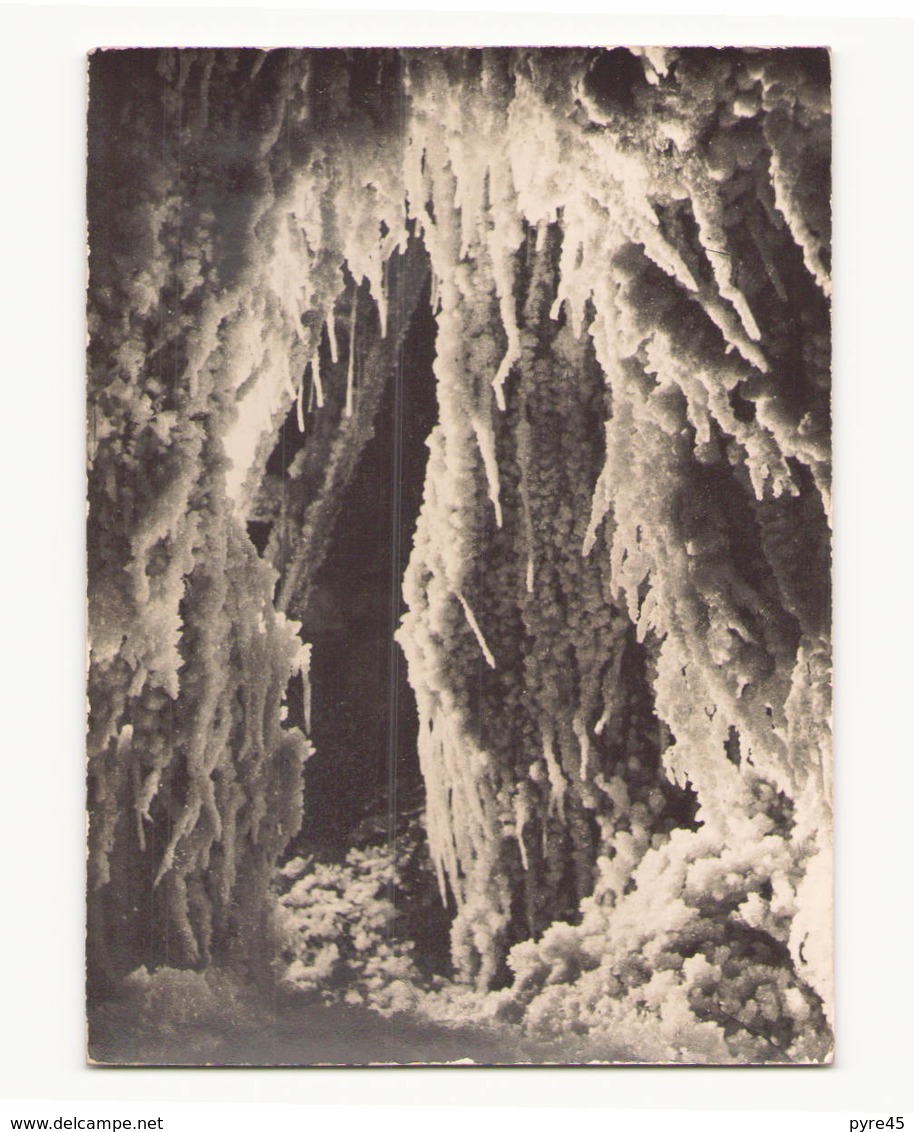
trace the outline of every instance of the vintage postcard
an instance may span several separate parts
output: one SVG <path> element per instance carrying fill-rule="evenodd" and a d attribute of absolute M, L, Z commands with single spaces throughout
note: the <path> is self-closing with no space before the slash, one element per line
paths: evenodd
<path fill-rule="evenodd" d="M 833 1056 L 830 579 L 830 60 L 827 48 L 586 47 L 572 48 L 96 50 L 88 64 L 88 1002 L 90 1059 L 97 1064 L 827 1064 Z"/>

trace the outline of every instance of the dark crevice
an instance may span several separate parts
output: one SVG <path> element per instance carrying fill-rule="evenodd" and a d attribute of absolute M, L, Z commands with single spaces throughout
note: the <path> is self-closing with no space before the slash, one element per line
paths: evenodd
<path fill-rule="evenodd" d="M 313 581 L 303 633 L 313 644 L 311 675 L 313 738 L 317 753 L 306 766 L 305 819 L 300 841 L 335 857 L 345 853 L 359 824 L 401 802 L 421 799 L 421 777 L 418 770 L 416 708 L 402 653 L 391 646 L 393 633 L 404 609 L 400 592 L 422 496 L 426 458 L 425 440 L 436 420 L 436 405 L 431 368 L 434 352 L 434 325 L 426 295 L 420 302 L 404 344 L 400 408 L 402 426 L 401 479 L 393 483 L 395 380 L 390 381 L 383 397 L 373 433 L 346 493 L 324 562 Z M 399 798 L 389 798 L 389 758 L 396 761 Z M 392 531 L 398 514 L 399 531 Z M 400 547 L 395 561 L 394 544 Z"/>
<path fill-rule="evenodd" d="M 585 78 L 585 90 L 598 108 L 605 113 L 629 112 L 635 108 L 635 97 L 638 90 L 647 87 L 643 65 L 638 57 L 626 48 L 617 48 L 609 51 L 602 51 L 593 62 Z"/>

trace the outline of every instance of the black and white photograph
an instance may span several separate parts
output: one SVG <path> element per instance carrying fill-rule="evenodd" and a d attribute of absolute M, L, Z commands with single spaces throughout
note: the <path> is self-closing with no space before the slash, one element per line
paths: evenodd
<path fill-rule="evenodd" d="M 831 580 L 831 56 L 827 47 L 583 46 L 575 47 L 100 47 L 88 56 L 87 179 L 87 1055 L 92 1066 L 826 1066 L 834 1060 Z"/>

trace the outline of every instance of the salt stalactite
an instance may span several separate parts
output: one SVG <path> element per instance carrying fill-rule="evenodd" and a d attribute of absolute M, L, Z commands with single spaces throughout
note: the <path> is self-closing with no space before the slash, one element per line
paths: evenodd
<path fill-rule="evenodd" d="M 346 381 L 346 398 L 343 412 L 346 419 L 353 415 L 356 356 L 356 341 L 358 298 L 357 288 L 353 293 L 351 308 L 347 370 Z"/>
<path fill-rule="evenodd" d="M 594 464 L 599 452 L 603 378 L 586 344 L 547 320 L 553 300 L 559 237 L 556 229 L 517 257 L 531 280 L 527 303 L 517 315 L 522 360 L 506 390 L 505 411 L 492 416 L 502 467 L 503 524 L 478 490 L 469 493 L 457 477 L 473 471 L 487 483 L 484 456 L 466 444 L 472 426 L 466 397 L 495 396 L 488 382 L 469 383 L 464 369 L 437 367 L 440 403 L 455 407 L 432 434 L 424 504 L 405 593 L 411 610 L 400 633 L 419 703 L 422 765 L 429 791 L 429 838 L 439 871 L 458 892 L 458 915 L 453 928 L 454 953 L 466 971 L 483 983 L 497 972 L 516 903 L 508 880 L 516 867 L 530 874 L 525 930 L 539 930 L 591 886 L 595 842 L 592 824 L 603 820 L 609 830 L 630 821 L 629 809 L 653 788 L 660 809 L 674 805 L 674 794 L 659 776 L 658 751 L 641 737 L 623 754 L 627 727 L 640 734 L 638 697 L 620 704 L 613 722 L 592 739 L 586 732 L 606 710 L 600 696 L 603 656 L 630 651 L 628 628 L 604 597 L 600 564 L 566 548 L 580 544 L 589 518 Z M 459 749 L 485 751 L 484 803 L 468 827 L 468 807 L 447 800 L 476 791 L 479 759 L 472 772 L 435 738 L 442 730 L 444 713 Z M 577 591 L 592 608 L 566 620 L 560 607 Z M 518 536 L 527 547 L 520 565 L 506 556 Z M 575 862 L 574 890 L 568 893 L 566 856 Z M 581 699 L 564 699 L 579 671 Z M 463 592 L 473 593 L 474 617 L 467 617 Z M 630 794 L 624 784 L 633 773 L 644 779 Z M 440 200 L 435 207 L 436 226 L 447 224 Z M 472 328 L 474 305 L 461 304 Z M 480 624 L 476 603 L 489 614 Z M 558 530 L 552 514 L 560 499 Z M 480 660 L 493 674 L 483 679 Z"/>

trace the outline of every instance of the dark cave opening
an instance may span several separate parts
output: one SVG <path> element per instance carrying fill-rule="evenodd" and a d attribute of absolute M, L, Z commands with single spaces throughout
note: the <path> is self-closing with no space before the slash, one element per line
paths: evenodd
<path fill-rule="evenodd" d="M 309 639 L 313 646 L 311 670 L 312 736 L 317 752 L 306 765 L 304 840 L 309 850 L 335 857 L 345 854 L 363 823 L 422 806 L 422 790 L 416 743 L 418 725 L 413 693 L 407 681 L 405 659 L 392 637 L 403 611 L 401 584 L 422 499 L 427 453 L 425 441 L 438 416 L 433 374 L 435 324 L 426 296 L 419 304 L 403 343 L 403 364 L 387 383 L 370 439 L 345 493 L 326 557 L 314 580 L 309 605 Z"/>
<path fill-rule="evenodd" d="M 591 63 L 585 77 L 585 90 L 603 112 L 630 112 L 634 109 L 636 91 L 647 86 L 644 67 L 640 59 L 627 48 L 616 48 L 608 51 L 601 51 Z"/>
<path fill-rule="evenodd" d="M 392 537 L 396 494 L 411 495 L 409 483 L 392 483 L 387 436 L 393 398 L 388 392 L 382 405 L 376 437 L 370 442 L 348 490 L 335 535 L 312 589 L 311 642 L 312 738 L 318 751 L 306 767 L 304 838 L 308 845 L 332 856 L 345 853 L 360 822 L 398 808 L 398 800 L 390 797 L 391 760 L 395 762 L 398 793 L 418 785 L 415 708 L 406 679 L 404 661 L 393 641 L 392 593 L 399 588 L 405 562 L 396 561 Z"/>
<path fill-rule="evenodd" d="M 416 961 L 429 972 L 447 969 L 451 910 L 442 907 L 420 821 L 424 808 L 424 789 L 417 753 L 418 719 L 414 695 L 407 678 L 405 657 L 393 637 L 405 608 L 401 590 L 423 494 L 427 457 L 426 439 L 438 418 L 434 371 L 436 324 L 430 306 L 430 279 L 426 280 L 402 343 L 399 360 L 385 386 L 370 438 L 343 494 L 324 560 L 311 583 L 303 635 L 311 644 L 311 736 L 316 752 L 304 766 L 304 825 L 285 855 L 312 855 L 320 861 L 343 863 L 350 848 L 385 844 L 406 849 L 399 891 L 387 893 L 399 913 L 394 931 L 414 941 Z M 266 472 L 281 478 L 308 437 L 298 432 L 290 413 Z M 303 717 L 301 682 L 293 679 L 286 694 L 290 721 L 300 723 Z M 266 544 L 270 534 L 255 521 L 247 526 L 253 541 Z"/>

